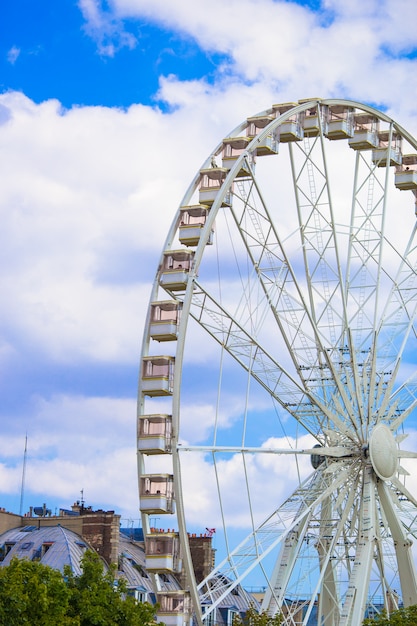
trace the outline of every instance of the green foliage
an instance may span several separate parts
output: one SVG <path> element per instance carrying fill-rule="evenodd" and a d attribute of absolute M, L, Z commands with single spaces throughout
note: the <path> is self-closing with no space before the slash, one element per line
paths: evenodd
<path fill-rule="evenodd" d="M 76 578 L 68 565 L 64 571 L 64 576 L 58 571 L 34 561 L 13 559 L 9 566 L 0 567 L 0 624 L 6 626 L 148 626 L 155 624 L 156 607 L 147 603 L 138 603 L 131 597 L 126 595 L 126 585 L 124 580 L 116 581 L 114 567 L 105 572 L 100 558 L 95 552 L 86 552 L 82 560 L 82 574 Z"/>
<path fill-rule="evenodd" d="M 236 616 L 233 621 L 233 626 L 279 626 L 282 622 L 282 614 L 276 614 L 273 618 L 265 611 L 258 613 L 254 607 L 255 606 L 251 606 L 246 612 L 243 620 L 240 616 Z"/>
<path fill-rule="evenodd" d="M 390 616 L 388 617 L 386 612 L 384 611 L 375 618 L 371 619 L 372 618 L 365 619 L 363 623 L 364 626 L 417 626 L 417 604 L 406 608 L 402 608 L 392 612 Z"/>
<path fill-rule="evenodd" d="M 0 567 L 0 623 L 9 626 L 53 626 L 74 624 L 71 620 L 67 619 L 67 612 L 70 593 L 64 581 L 60 572 L 45 566 L 40 563 L 14 558 L 8 567 Z"/>
<path fill-rule="evenodd" d="M 126 583 L 121 579 L 116 585 L 115 576 L 115 567 L 110 568 L 105 574 L 102 562 L 96 553 L 87 551 L 82 560 L 83 574 L 76 578 L 68 567 L 65 572 L 70 593 L 70 602 L 69 615 L 78 619 L 77 626 L 147 626 L 155 622 L 155 607 L 147 603 L 138 603 L 131 597 L 126 597 Z"/>

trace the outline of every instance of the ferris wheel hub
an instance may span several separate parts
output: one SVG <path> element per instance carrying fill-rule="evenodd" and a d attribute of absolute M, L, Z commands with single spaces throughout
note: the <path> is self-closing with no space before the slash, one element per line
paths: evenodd
<path fill-rule="evenodd" d="M 372 431 L 369 442 L 369 454 L 372 466 L 378 477 L 385 481 L 391 479 L 397 471 L 398 465 L 398 448 L 394 437 L 390 429 L 385 424 L 378 424 Z"/>

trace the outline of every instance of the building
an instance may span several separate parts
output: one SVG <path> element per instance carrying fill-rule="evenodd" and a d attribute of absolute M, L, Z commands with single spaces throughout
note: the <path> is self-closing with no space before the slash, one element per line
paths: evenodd
<path fill-rule="evenodd" d="M 185 574 L 180 568 L 176 574 L 169 564 L 162 568 L 159 561 L 154 572 L 145 544 L 142 529 L 120 529 L 120 516 L 113 511 L 94 510 L 77 502 L 69 509 L 62 509 L 54 516 L 46 506 L 33 508 L 23 517 L 0 509 L 0 567 L 7 566 L 14 557 L 35 560 L 63 572 L 65 566 L 69 565 L 76 576 L 81 573 L 81 559 L 86 550 L 94 550 L 102 557 L 105 568 L 112 564 L 117 566 L 117 577 L 126 579 L 128 593 L 141 602 L 160 603 L 158 619 L 168 626 L 182 626 L 190 621 L 190 599 L 185 589 Z M 236 613 L 244 614 L 251 604 L 257 604 L 253 597 L 238 585 L 229 596 L 217 608 L 210 623 L 222 626 L 230 626 Z M 199 583 L 213 569 L 215 552 L 210 534 L 202 534 L 189 537 L 196 578 Z M 166 546 L 177 533 L 152 528 L 152 536 L 155 541 L 160 539 Z M 158 570 L 160 589 L 156 598 L 152 582 L 152 575 Z M 161 557 L 167 559 L 171 555 L 167 553 Z"/>
<path fill-rule="evenodd" d="M 61 510 L 58 516 L 52 515 L 45 506 L 34 515 L 34 508 L 24 517 L 0 510 L 0 566 L 7 566 L 13 557 L 35 560 L 62 572 L 65 565 L 69 565 L 76 576 L 81 573 L 80 563 L 85 550 L 95 550 L 102 558 L 105 569 L 111 564 L 117 564 L 117 577 L 126 578 L 129 593 L 141 601 L 155 602 L 151 579 L 145 568 L 145 555 L 143 541 L 136 541 L 120 531 L 120 516 L 111 511 L 95 511 L 76 502 L 70 510 Z M 172 575 L 166 574 L 161 581 L 162 591 L 172 592 L 180 589 L 179 581 Z"/>

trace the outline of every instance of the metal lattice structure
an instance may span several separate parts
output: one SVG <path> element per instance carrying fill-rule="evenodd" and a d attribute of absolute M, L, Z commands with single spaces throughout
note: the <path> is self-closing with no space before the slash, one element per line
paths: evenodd
<path fill-rule="evenodd" d="M 163 619 L 169 625 L 188 621 L 185 598 L 189 596 L 197 624 L 217 622 L 216 611 L 238 587 L 254 581 L 266 588 L 262 608 L 272 614 L 282 611 L 285 624 L 307 624 L 311 619 L 324 626 L 357 626 L 367 614 L 417 603 L 417 581 L 411 545 L 417 530 L 417 502 L 405 486 L 402 459 L 417 455 L 400 449 L 405 421 L 411 421 L 417 404 L 416 353 L 417 259 L 415 205 L 417 194 L 417 141 L 384 113 L 354 101 L 314 99 L 278 105 L 245 120 L 210 154 L 189 187 L 169 231 L 152 290 L 143 340 L 138 401 L 138 460 L 141 510 L 155 590 L 162 572 L 186 570 L 184 594 Z M 218 528 L 220 564 L 197 586 L 187 538 L 199 507 Z M 151 548 L 162 535 L 153 529 L 155 516 L 179 530 L 167 535 L 162 557 Z"/>

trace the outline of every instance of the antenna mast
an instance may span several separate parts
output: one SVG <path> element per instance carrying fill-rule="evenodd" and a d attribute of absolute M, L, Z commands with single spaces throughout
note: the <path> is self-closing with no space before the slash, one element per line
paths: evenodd
<path fill-rule="evenodd" d="M 22 516 L 23 506 L 24 491 L 25 483 L 26 465 L 27 455 L 27 434 L 26 432 L 25 441 L 25 445 L 23 463 L 22 476 L 21 487 L 20 502 L 19 515 Z"/>

